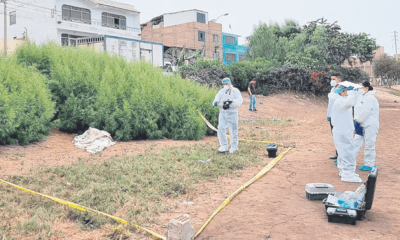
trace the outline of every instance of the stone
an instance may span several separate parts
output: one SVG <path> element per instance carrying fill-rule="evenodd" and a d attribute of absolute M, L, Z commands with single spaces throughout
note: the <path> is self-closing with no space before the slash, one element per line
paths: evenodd
<path fill-rule="evenodd" d="M 167 234 L 167 240 L 191 240 L 195 235 L 195 231 L 192 225 L 191 226 L 191 221 L 188 214 L 184 214 L 170 220 L 168 227 Z"/>
<path fill-rule="evenodd" d="M 293 147 L 291 148 L 296 148 L 296 143 L 294 142 L 285 142 L 283 143 L 284 147 L 284 148 Z"/>

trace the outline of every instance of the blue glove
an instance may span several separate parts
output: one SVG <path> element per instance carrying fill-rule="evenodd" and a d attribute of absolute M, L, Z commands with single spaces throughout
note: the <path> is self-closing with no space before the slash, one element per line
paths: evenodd
<path fill-rule="evenodd" d="M 355 88 L 353 86 L 349 86 L 348 89 L 349 90 L 353 90 Z"/>
<path fill-rule="evenodd" d="M 327 117 L 327 121 L 331 121 L 331 117 Z"/>
<path fill-rule="evenodd" d="M 355 131 L 355 133 L 361 136 L 365 135 L 364 134 L 363 127 L 361 127 L 360 122 L 359 124 L 356 120 L 354 123 Z"/>
<path fill-rule="evenodd" d="M 218 106 L 218 102 L 216 100 L 213 104 L 214 106 Z"/>

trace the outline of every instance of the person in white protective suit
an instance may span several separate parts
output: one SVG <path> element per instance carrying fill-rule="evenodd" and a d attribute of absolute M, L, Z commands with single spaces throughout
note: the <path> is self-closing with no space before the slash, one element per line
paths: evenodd
<path fill-rule="evenodd" d="M 341 181 L 346 182 L 355 182 L 359 183 L 363 180 L 355 173 L 356 167 L 356 163 L 355 152 L 353 142 L 353 136 L 354 126 L 352 114 L 352 108 L 354 105 L 354 91 L 347 91 L 348 89 L 343 86 L 339 86 L 335 91 L 335 93 L 330 93 L 328 98 L 335 98 L 334 104 L 332 107 L 331 113 L 333 129 L 333 137 L 335 146 L 338 152 L 337 165 L 339 169 L 339 174 L 341 177 Z M 348 88 L 352 90 L 353 86 Z"/>
<path fill-rule="evenodd" d="M 332 72 L 330 85 L 332 86 L 330 93 L 335 93 L 335 91 L 339 85 L 342 81 L 342 78 L 341 73 L 337 72 L 334 73 L 333 74 Z M 331 117 L 331 110 L 337 95 L 332 95 L 335 97 L 329 98 L 329 94 L 328 96 L 329 100 L 327 111 L 327 120 L 330 124 L 331 129 L 331 133 L 333 128 Z M 332 159 L 336 160 L 338 155 L 337 150 L 334 152 L 336 152 L 335 156 L 332 156 L 328 158 Z"/>
<path fill-rule="evenodd" d="M 365 143 L 364 154 L 364 165 L 359 170 L 366 171 L 371 171 L 375 165 L 376 155 L 375 145 L 379 128 L 379 103 L 375 96 L 376 92 L 377 91 L 373 91 L 373 87 L 371 86 L 369 81 L 366 81 L 361 84 L 362 88 L 357 92 L 361 95 L 357 99 L 356 104 L 354 110 L 354 114 L 355 126 L 361 126 L 360 131 L 356 131 L 354 139 L 355 156 L 357 156 L 360 151 L 363 144 Z"/>
<path fill-rule="evenodd" d="M 230 79 L 225 77 L 222 81 L 223 87 L 217 94 L 213 102 L 213 106 L 219 106 L 218 138 L 220 145 L 219 149 L 218 149 L 220 153 L 224 153 L 228 152 L 228 145 L 226 129 L 229 128 L 230 140 L 230 147 L 229 152 L 232 153 L 238 150 L 238 118 L 238 108 L 243 102 L 243 100 L 240 92 L 237 88 L 233 87 Z"/>

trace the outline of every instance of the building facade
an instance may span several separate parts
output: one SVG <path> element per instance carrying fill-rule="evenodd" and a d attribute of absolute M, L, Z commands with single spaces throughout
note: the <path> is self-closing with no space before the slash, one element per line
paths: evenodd
<path fill-rule="evenodd" d="M 233 63 L 241 62 L 245 60 L 245 56 L 248 48 L 247 46 L 243 46 L 238 44 L 238 37 L 241 37 L 240 36 L 232 34 L 224 33 L 222 33 L 222 39 L 223 43 L 222 47 L 223 51 L 223 60 L 224 64 L 229 65 Z"/>
<path fill-rule="evenodd" d="M 109 35 L 124 38 L 140 40 L 140 12 L 135 9 L 134 6 L 107 0 L 18 0 L 14 1 L 7 1 L 7 31 L 8 39 L 20 39 L 29 38 L 30 41 L 40 44 L 51 41 L 63 45 L 76 45 L 78 38 L 89 37 L 94 37 L 102 35 Z M 3 27 L 4 21 L 2 16 L 0 23 Z"/>
<path fill-rule="evenodd" d="M 148 22 L 141 25 L 142 33 L 142 40 L 145 41 L 160 43 L 164 45 L 166 51 L 170 48 L 176 48 L 180 50 L 184 49 L 189 50 L 201 51 L 203 56 L 208 59 L 214 59 L 216 58 L 222 60 L 222 25 L 214 22 L 208 21 L 208 13 L 200 10 L 193 9 L 184 11 L 164 14 L 154 18 Z"/>
<path fill-rule="evenodd" d="M 370 81 L 373 84 L 371 85 L 377 86 L 378 84 L 378 80 L 380 80 L 380 79 L 375 77 L 373 71 L 373 63 L 374 61 L 379 59 L 382 57 L 387 56 L 387 55 L 384 51 L 384 47 L 379 47 L 378 49 L 374 51 L 374 56 L 372 60 L 361 64 L 359 60 L 360 59 L 355 59 L 352 63 L 352 65 L 350 65 L 348 60 L 345 60 L 344 64 L 342 64 L 343 67 L 352 68 L 358 68 L 365 72 L 369 75 Z"/>

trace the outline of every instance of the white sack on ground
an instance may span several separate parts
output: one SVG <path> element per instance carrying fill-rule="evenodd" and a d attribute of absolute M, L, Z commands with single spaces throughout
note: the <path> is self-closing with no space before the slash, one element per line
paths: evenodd
<path fill-rule="evenodd" d="M 112 146 L 116 144 L 108 132 L 99 130 L 95 128 L 89 128 L 85 133 L 79 136 L 76 136 L 72 142 L 75 146 L 81 149 L 85 149 L 90 153 L 95 153 L 100 152 L 106 148 Z"/>

